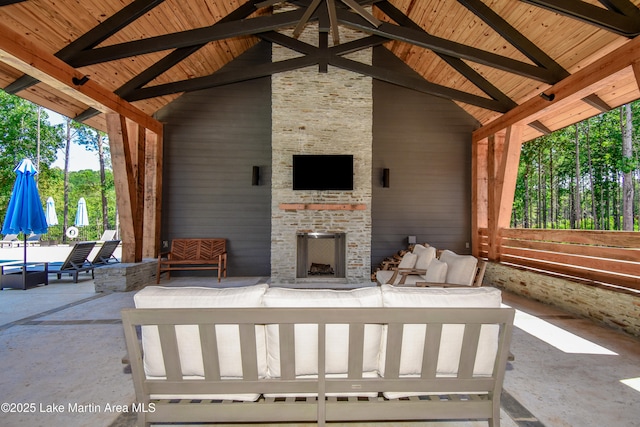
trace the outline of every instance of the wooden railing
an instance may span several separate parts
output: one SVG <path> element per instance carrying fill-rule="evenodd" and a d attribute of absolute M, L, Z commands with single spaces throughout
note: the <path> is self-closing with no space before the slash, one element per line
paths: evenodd
<path fill-rule="evenodd" d="M 640 290 L 640 232 L 565 230 L 535 229 L 501 229 L 497 241 L 496 255 L 494 261 L 595 282 L 608 284 L 623 288 Z M 479 256 L 487 258 L 489 253 L 489 238 L 487 228 L 479 229 Z"/>

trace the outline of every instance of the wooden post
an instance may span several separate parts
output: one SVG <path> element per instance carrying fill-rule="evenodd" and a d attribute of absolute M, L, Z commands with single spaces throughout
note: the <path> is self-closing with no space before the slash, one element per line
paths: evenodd
<path fill-rule="evenodd" d="M 136 234 L 136 224 L 139 220 L 137 213 L 137 189 L 133 165 L 127 126 L 125 117 L 118 114 L 107 114 L 106 119 L 112 162 L 117 204 L 120 220 L 122 247 L 122 262 L 129 263 L 141 261 L 141 257 L 136 259 L 137 247 L 141 245 L 142 234 Z"/>
<path fill-rule="evenodd" d="M 472 144 L 472 211 L 471 228 L 472 254 L 477 257 L 481 255 L 481 247 L 480 228 L 488 228 L 488 176 L 487 161 L 488 139 L 486 138 Z"/>
<path fill-rule="evenodd" d="M 144 211 L 143 220 L 144 224 L 143 233 L 143 257 L 148 258 L 156 258 L 160 249 L 160 240 L 162 196 L 162 157 L 163 153 L 162 144 L 162 134 L 158 134 L 151 131 L 147 130 L 145 156 L 144 205 Z"/>

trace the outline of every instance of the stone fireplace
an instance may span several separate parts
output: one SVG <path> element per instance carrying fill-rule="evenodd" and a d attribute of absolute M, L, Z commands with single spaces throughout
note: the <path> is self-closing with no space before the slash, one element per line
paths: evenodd
<path fill-rule="evenodd" d="M 297 236 L 297 270 L 296 279 L 306 278 L 317 279 L 342 279 L 346 278 L 346 264 L 345 260 L 346 248 L 346 235 L 343 233 L 299 233 Z"/>
<path fill-rule="evenodd" d="M 327 73 L 320 73 L 317 65 L 283 73 L 272 76 L 272 166 L 271 277 L 272 283 L 294 284 L 328 279 L 349 284 L 370 282 L 371 237 L 372 149 L 372 121 L 373 117 L 372 78 L 330 66 Z M 353 154 L 354 178 L 352 191 L 322 191 L 292 190 L 292 159 L 294 154 Z M 312 233 L 327 235 L 341 235 L 340 244 L 344 249 L 343 266 L 333 266 L 335 276 L 308 275 L 309 265 L 301 265 L 298 250 L 299 236 Z M 298 54 L 278 45 L 273 46 L 273 62 L 293 58 Z M 309 24 L 299 38 L 303 41 L 317 46 L 317 26 Z M 346 55 L 350 59 L 367 64 L 371 64 L 371 50 Z M 342 41 L 361 38 L 363 34 L 341 28 L 340 36 Z"/>

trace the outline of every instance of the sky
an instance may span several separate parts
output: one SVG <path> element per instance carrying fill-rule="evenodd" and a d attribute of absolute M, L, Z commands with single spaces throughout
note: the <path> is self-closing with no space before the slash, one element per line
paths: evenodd
<path fill-rule="evenodd" d="M 85 150 L 85 148 L 72 141 L 70 149 L 69 171 L 76 171 L 88 169 L 95 170 L 99 170 L 99 161 L 97 152 L 92 152 Z M 63 116 L 51 110 L 46 110 L 49 117 L 49 123 L 53 125 L 66 123 Z M 60 169 L 64 169 L 64 150 L 59 150 L 57 158 L 51 167 L 59 167 Z"/>

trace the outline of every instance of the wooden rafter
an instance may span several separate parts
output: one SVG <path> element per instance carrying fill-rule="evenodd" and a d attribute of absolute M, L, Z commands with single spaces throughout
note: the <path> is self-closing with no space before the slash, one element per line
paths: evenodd
<path fill-rule="evenodd" d="M 551 10 L 588 23 L 627 37 L 635 37 L 640 34 L 640 21 L 637 13 L 630 16 L 621 11 L 609 10 L 581 1 L 555 0 L 521 0 L 521 1 Z M 632 10 L 627 7 L 625 10 Z"/>
<path fill-rule="evenodd" d="M 516 106 L 517 104 L 460 58 L 455 57 L 441 53 L 435 52 L 438 56 L 489 96 L 498 101 L 510 109 Z M 415 29 L 417 31 L 422 31 L 426 33 L 419 25 L 410 19 L 393 5 L 387 1 L 383 1 L 377 4 L 377 7 L 389 17 L 400 25 Z"/>
<path fill-rule="evenodd" d="M 388 23 L 382 23 L 378 28 L 373 28 L 362 18 L 354 14 L 338 10 L 338 19 L 342 24 L 351 28 L 386 37 L 392 40 L 401 41 L 454 57 L 464 59 L 525 77 L 551 84 L 556 81 L 553 73 L 544 68 L 455 42 L 431 35 L 426 32 Z"/>
<path fill-rule="evenodd" d="M 554 85 L 544 93 L 555 96 L 551 102 L 540 97 L 534 97 L 477 130 L 473 134 L 473 140 L 478 141 L 512 125 L 523 122 L 532 122 L 539 119 L 542 114 L 549 111 L 550 107 L 557 108 L 586 97 L 594 92 L 592 87 L 602 80 L 635 63 L 640 60 L 640 37 L 637 37 L 601 58 Z"/>
<path fill-rule="evenodd" d="M 115 33 L 164 1 L 165 0 L 136 0 L 102 23 L 72 42 L 55 54 L 55 56 L 67 62 L 81 51 L 94 47 L 111 36 Z M 14 94 L 31 86 L 39 81 L 31 76 L 26 75 L 20 78 L 5 88 L 6 92 Z"/>
<path fill-rule="evenodd" d="M 46 84 L 65 93 L 81 102 L 102 112 L 109 113 L 116 112 L 157 133 L 162 132 L 162 125 L 157 121 L 137 108 L 90 79 L 81 85 L 73 85 L 74 78 L 78 81 L 83 80 L 83 75 L 58 58 L 52 55 L 6 26 L 0 23 L 0 62 L 3 62 L 24 73 L 32 76 Z"/>
<path fill-rule="evenodd" d="M 297 10 L 268 16 L 262 16 L 254 18 L 229 22 L 218 22 L 208 27 L 200 28 L 111 45 L 84 51 L 77 55 L 69 64 L 75 67 L 79 67 L 166 50 L 192 46 L 235 37 L 254 35 L 262 32 L 271 31 L 296 24 L 301 18 L 303 11 Z"/>

